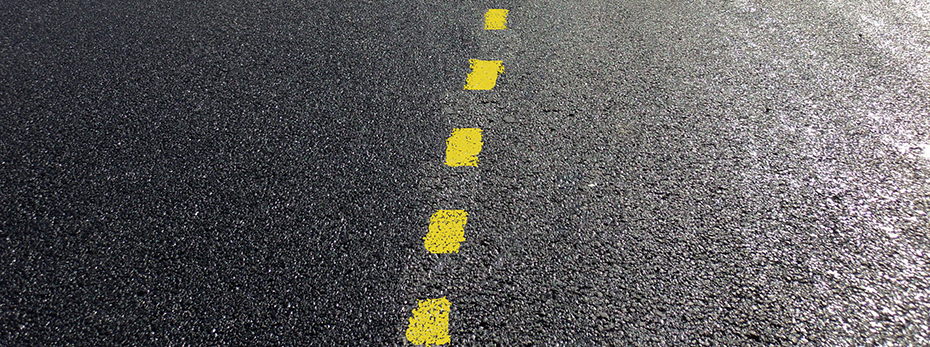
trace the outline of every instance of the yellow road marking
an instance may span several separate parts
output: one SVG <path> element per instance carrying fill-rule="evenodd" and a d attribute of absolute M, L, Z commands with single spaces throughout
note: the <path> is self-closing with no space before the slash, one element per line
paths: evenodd
<path fill-rule="evenodd" d="M 415 345 L 426 345 L 424 346 L 447 344 L 452 341 L 448 333 L 449 327 L 449 316 L 451 308 L 451 303 L 444 297 L 437 299 L 418 300 L 418 307 L 412 311 L 413 317 L 409 318 L 409 323 L 406 335 L 408 341 Z"/>
<path fill-rule="evenodd" d="M 500 30 L 507 29 L 506 25 L 507 21 L 506 18 L 508 14 L 509 10 L 503 9 L 490 9 L 484 14 L 485 20 L 485 30 Z"/>
<path fill-rule="evenodd" d="M 463 166 L 477 166 L 478 162 L 478 155 L 482 148 L 482 130 L 477 128 L 454 128 L 451 135 L 446 141 L 447 145 L 445 164 L 452 167 Z"/>
<path fill-rule="evenodd" d="M 449 317 L 452 304 L 444 297 L 437 299 L 418 300 L 418 308 L 413 310 L 405 336 L 411 344 L 428 346 L 448 344 L 452 341 L 449 335 Z M 424 238 L 424 246 L 430 252 L 435 254 L 458 253 L 461 243 L 465 241 L 464 230 L 467 220 L 468 213 L 463 210 L 439 210 L 430 217 L 429 231 Z M 446 159 L 445 164 L 449 166 L 477 166 L 479 154 L 483 145 L 481 128 L 455 128 L 447 141 Z M 495 87 L 497 79 L 504 71 L 502 61 L 489 61 L 469 59 L 471 70 L 467 77 L 464 90 L 490 90 Z M 489 9 L 485 14 L 485 30 L 506 30 L 508 9 Z"/>
<path fill-rule="evenodd" d="M 500 74 L 504 73 L 504 66 L 502 65 L 502 61 L 487 61 L 474 59 L 470 59 L 469 61 L 472 72 L 468 74 L 464 89 L 469 90 L 491 90 L 496 85 L 496 81 L 499 75 Z"/>
<path fill-rule="evenodd" d="M 458 253 L 461 242 L 465 242 L 464 231 L 464 227 L 467 221 L 468 213 L 463 210 L 439 210 L 431 216 L 428 233 L 424 239 L 424 245 L 427 250 L 432 253 L 437 254 Z"/>

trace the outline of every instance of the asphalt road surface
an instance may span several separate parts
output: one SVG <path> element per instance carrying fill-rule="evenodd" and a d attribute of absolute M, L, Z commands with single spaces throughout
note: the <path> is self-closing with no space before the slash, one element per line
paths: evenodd
<path fill-rule="evenodd" d="M 451 345 L 629 346 L 706 345 L 930 345 L 930 239 L 930 5 L 920 0 L 732 1 L 613 0 L 479 1 L 4 1 L 0 12 L 0 346 L 410 345 L 404 333 L 419 299 L 447 297 Z M 457 254 L 431 254 L 422 243 L 432 213 L 439 209 L 467 210 L 466 240 Z M 453 128 L 482 128 L 484 144 L 477 167 L 444 166 L 445 142 Z M 469 59 L 502 60 L 505 70 L 492 91 L 463 90 Z M 508 30 L 483 30 L 483 13 L 490 8 L 509 9 Z"/>

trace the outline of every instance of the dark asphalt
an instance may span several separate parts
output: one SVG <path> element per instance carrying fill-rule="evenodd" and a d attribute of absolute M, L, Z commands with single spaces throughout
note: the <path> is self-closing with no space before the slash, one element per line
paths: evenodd
<path fill-rule="evenodd" d="M 0 5 L 1 20 L 2 180 L 0 345 L 183 345 L 330 345 L 337 341 L 358 341 L 361 346 L 394 340 L 395 311 L 401 306 L 398 279 L 422 224 L 416 188 L 416 168 L 441 149 L 437 91 L 451 88 L 439 82 L 459 78 L 454 64 L 469 46 L 467 33 L 457 7 L 409 3 L 220 2 L 110 2 L 8 3 Z"/>
<path fill-rule="evenodd" d="M 704 345 L 930 345 L 930 239 L 930 64 L 929 9 L 917 1 L 831 1 L 814 4 L 767 1 L 636 1 L 551 0 L 541 2 L 333 1 L 97 2 L 0 3 L 0 345 L 175 346 L 238 345 L 406 345 L 407 320 L 418 300 L 446 296 L 452 304 L 451 345 L 629 346 Z M 460 253 L 433 256 L 421 245 L 432 211 L 463 208 L 470 213 Z M 478 168 L 443 166 L 444 140 L 455 127 L 482 127 L 485 142 Z M 491 92 L 462 90 L 470 58 L 503 60 L 506 71 Z M 482 31 L 482 15 L 487 8 L 509 8 L 509 31 Z"/>

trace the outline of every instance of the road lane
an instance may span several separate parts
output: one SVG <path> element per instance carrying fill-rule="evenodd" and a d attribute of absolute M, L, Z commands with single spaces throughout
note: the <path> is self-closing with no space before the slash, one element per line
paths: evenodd
<path fill-rule="evenodd" d="M 502 59 L 508 66 L 494 90 L 483 93 L 450 93 L 444 96 L 444 118 L 484 129 L 486 141 L 479 172 L 466 174 L 424 165 L 420 188 L 430 201 L 452 202 L 474 214 L 468 221 L 473 234 L 455 257 L 421 257 L 406 272 L 409 303 L 416 293 L 448 298 L 456 305 L 450 320 L 453 345 L 564 345 L 829 344 L 927 343 L 927 243 L 928 163 L 916 144 L 928 141 L 927 85 L 910 72 L 920 69 L 877 45 L 848 14 L 834 15 L 835 7 L 757 2 L 549 1 L 509 4 L 508 31 L 499 34 L 475 33 L 480 59 Z"/>
<path fill-rule="evenodd" d="M 440 82 L 463 76 L 448 58 L 468 48 L 458 5 L 405 2 L 282 1 L 162 2 L 88 2 L 44 3 L 9 1 L 0 4 L 1 62 L 0 75 L 0 178 L 3 194 L 0 222 L 0 292 L 0 345 L 259 345 L 378 345 L 396 338 L 393 326 L 402 317 L 397 297 L 399 273 L 408 252 L 423 247 L 414 169 L 433 151 L 441 151 L 441 135 L 448 130 L 432 118 L 439 110 L 436 93 L 462 86 L 442 86 Z"/>

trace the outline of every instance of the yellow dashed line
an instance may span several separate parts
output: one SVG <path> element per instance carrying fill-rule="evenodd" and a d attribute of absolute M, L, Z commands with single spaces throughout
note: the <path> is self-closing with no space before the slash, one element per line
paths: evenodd
<path fill-rule="evenodd" d="M 484 14 L 485 20 L 485 30 L 500 30 L 507 29 L 506 25 L 507 21 L 506 18 L 509 10 L 503 9 L 490 9 Z"/>
<path fill-rule="evenodd" d="M 418 308 L 413 310 L 406 333 L 407 340 L 415 345 L 431 346 L 448 344 L 452 341 L 449 332 L 449 317 L 452 304 L 443 296 L 438 299 L 418 300 Z M 465 241 L 464 228 L 467 222 L 468 213 L 463 210 L 438 210 L 431 217 L 427 234 L 424 238 L 424 247 L 430 252 L 436 254 L 458 253 L 461 243 Z M 450 137 L 446 141 L 447 145 L 445 164 L 452 167 L 463 166 L 477 166 L 479 154 L 483 146 L 481 129 L 473 128 L 454 128 Z M 497 79 L 504 71 L 503 61 L 490 61 L 470 59 L 469 63 L 472 70 L 467 76 L 464 90 L 492 90 L 496 85 Z M 506 30 L 508 9 L 490 9 L 484 14 L 486 30 Z"/>
<path fill-rule="evenodd" d="M 500 74 L 504 73 L 504 66 L 502 65 L 502 61 L 487 61 L 474 59 L 470 59 L 469 62 L 472 69 L 472 72 L 468 74 L 464 89 L 469 90 L 492 90 L 496 84 L 497 79 Z"/>
<path fill-rule="evenodd" d="M 432 253 L 437 254 L 458 253 L 461 242 L 465 242 L 464 231 L 464 227 L 467 221 L 468 213 L 463 210 L 440 210 L 431 215 L 428 233 L 424 239 L 424 245 L 427 250 Z"/>
<path fill-rule="evenodd" d="M 452 167 L 461 166 L 477 166 L 478 162 L 478 155 L 482 148 L 482 130 L 475 128 L 454 128 L 451 135 L 446 141 L 447 144 L 445 164 Z"/>
<path fill-rule="evenodd" d="M 425 346 L 447 344 L 452 341 L 448 333 L 449 327 L 449 316 L 451 308 L 451 304 L 445 297 L 437 299 L 418 300 L 418 308 L 413 310 L 413 317 L 409 319 L 409 324 L 406 333 L 406 337 L 412 344 Z"/>

